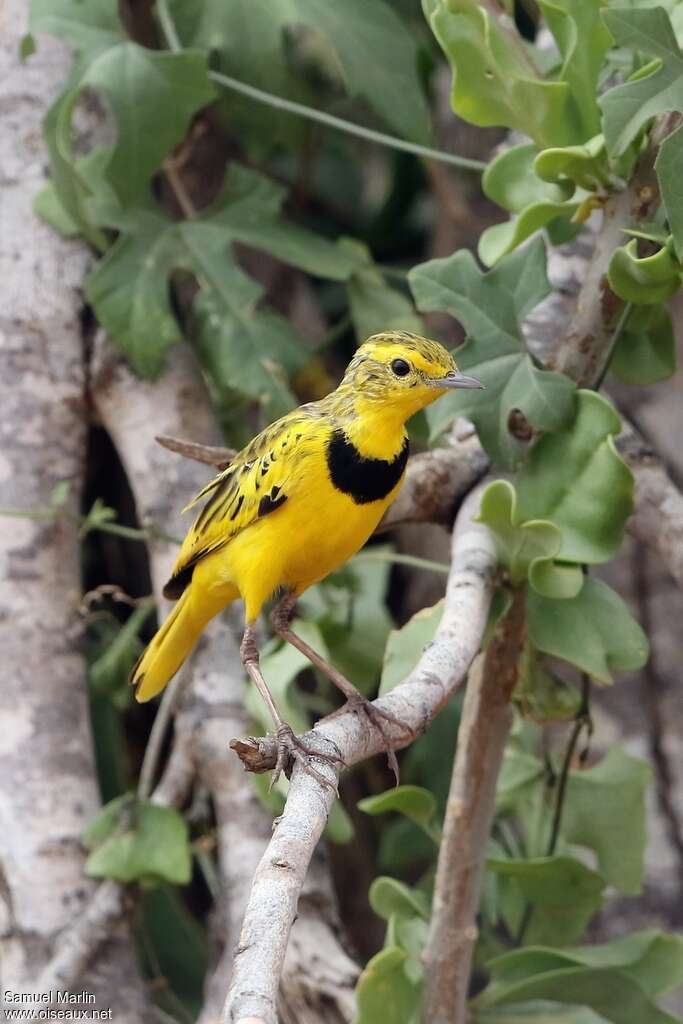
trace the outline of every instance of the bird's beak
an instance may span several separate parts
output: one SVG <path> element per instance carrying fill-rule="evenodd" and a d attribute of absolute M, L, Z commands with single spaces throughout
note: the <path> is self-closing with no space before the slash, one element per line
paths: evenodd
<path fill-rule="evenodd" d="M 468 389 L 485 389 L 485 386 L 476 378 L 465 375 L 457 371 L 451 371 L 445 377 L 429 380 L 430 385 L 438 388 L 449 389 L 465 388 Z"/>

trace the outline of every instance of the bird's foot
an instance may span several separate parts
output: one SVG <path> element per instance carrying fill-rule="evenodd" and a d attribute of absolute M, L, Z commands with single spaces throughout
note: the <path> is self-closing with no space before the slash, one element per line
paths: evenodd
<path fill-rule="evenodd" d="M 277 747 L 277 760 L 271 779 L 269 790 L 273 787 L 282 773 L 291 762 L 297 761 L 307 773 L 317 780 L 320 784 L 333 790 L 338 797 L 338 787 L 312 765 L 312 760 L 316 759 L 328 764 L 333 768 L 337 765 L 344 767 L 345 763 L 341 756 L 334 754 L 325 754 L 303 742 L 293 731 L 289 725 L 283 723 L 276 729 Z"/>
<path fill-rule="evenodd" d="M 387 725 L 397 728 L 411 739 L 414 735 L 414 730 L 398 717 L 382 709 L 358 691 L 348 697 L 346 703 L 328 717 L 333 717 L 351 711 L 365 715 L 381 736 L 386 748 L 388 764 L 394 775 L 396 785 L 399 785 L 400 778 L 397 758 L 391 739 L 386 730 Z"/>

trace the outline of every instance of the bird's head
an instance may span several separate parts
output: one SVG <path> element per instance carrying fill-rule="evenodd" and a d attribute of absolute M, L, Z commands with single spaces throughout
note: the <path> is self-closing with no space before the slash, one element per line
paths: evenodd
<path fill-rule="evenodd" d="M 346 372 L 343 385 L 350 387 L 363 402 L 383 404 L 403 413 L 405 419 L 430 404 L 449 390 L 457 388 L 483 388 L 482 384 L 475 378 L 461 374 L 452 356 L 440 343 L 407 332 L 388 331 L 372 336 L 359 347 Z"/>

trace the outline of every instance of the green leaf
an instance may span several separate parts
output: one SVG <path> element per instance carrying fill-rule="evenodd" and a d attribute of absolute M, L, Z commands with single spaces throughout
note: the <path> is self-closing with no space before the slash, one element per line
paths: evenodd
<path fill-rule="evenodd" d="M 660 305 L 633 307 L 621 333 L 611 359 L 609 369 L 620 380 L 627 384 L 638 386 L 647 386 L 671 377 L 676 371 L 676 346 L 671 315 L 666 308 Z"/>
<path fill-rule="evenodd" d="M 137 881 L 147 884 L 157 884 L 160 880 L 183 885 L 189 882 L 191 874 L 191 859 L 187 824 L 181 815 L 172 808 L 161 807 L 148 802 L 131 802 L 124 798 L 125 803 L 116 800 L 114 814 L 110 809 L 106 818 L 102 815 L 85 836 L 90 845 L 101 840 L 88 858 L 85 867 L 86 872 L 93 877 L 106 877 L 125 883 Z"/>
<path fill-rule="evenodd" d="M 182 900 L 182 894 L 170 886 L 161 885 L 142 894 L 142 913 L 135 916 L 134 929 L 142 928 L 145 938 L 142 956 L 152 975 L 164 977 L 170 994 L 181 1000 L 193 1016 L 200 1014 L 203 1003 L 203 987 L 209 964 L 209 944 L 205 928 L 201 926 Z M 177 1001 L 173 1009 L 177 1010 Z"/>
<path fill-rule="evenodd" d="M 45 33 L 60 39 L 70 47 L 78 57 L 92 59 L 100 53 L 126 40 L 126 34 L 120 19 L 118 0 L 30 0 L 30 24 L 32 31 Z"/>
<path fill-rule="evenodd" d="M 648 995 L 654 996 L 666 993 L 678 987 L 683 980 L 683 938 L 677 935 L 667 935 L 654 928 L 630 934 L 602 945 L 582 946 L 566 951 L 575 962 L 594 967 L 618 967 L 635 980 Z"/>
<path fill-rule="evenodd" d="M 668 15 L 663 7 L 643 8 L 614 8 L 604 12 L 604 19 L 617 44 L 658 60 L 648 73 L 611 89 L 599 100 L 603 111 L 603 128 L 608 149 L 613 157 L 623 154 L 642 129 L 654 116 L 673 110 L 683 110 L 683 55 L 679 47 Z"/>
<path fill-rule="evenodd" d="M 179 241 L 179 228 L 159 211 L 139 211 L 135 233 L 121 235 L 86 280 L 86 295 L 103 327 L 140 375 L 153 378 L 163 367 L 167 348 L 180 340 L 181 334 L 170 304 L 169 275 L 176 264 L 182 262 Z"/>
<path fill-rule="evenodd" d="M 612 672 L 634 670 L 641 667 L 646 662 L 648 654 L 647 638 L 619 595 L 600 580 L 588 576 L 580 593 L 573 599 L 555 600 L 544 597 L 529 589 L 527 596 L 527 618 L 529 637 L 538 650 L 574 664 L 601 683 L 612 683 Z"/>
<path fill-rule="evenodd" d="M 428 922 L 430 912 L 429 901 L 424 893 L 412 888 L 393 878 L 382 876 L 375 879 L 370 886 L 368 896 L 371 907 L 377 914 L 387 920 L 393 915 L 410 918 L 417 916 Z"/>
<path fill-rule="evenodd" d="M 600 131 L 600 114 L 596 99 L 598 79 L 605 55 L 611 46 L 611 36 L 601 18 L 604 8 L 602 0 L 540 0 L 540 6 L 545 19 L 558 45 L 563 61 L 559 74 L 560 80 L 569 83 L 571 93 L 567 118 L 572 118 L 577 126 L 576 131 L 583 138 L 589 138 Z"/>
<path fill-rule="evenodd" d="M 611 177 L 606 151 L 604 136 L 600 134 L 595 136 L 583 145 L 560 148 L 550 148 L 539 153 L 534 162 L 533 167 L 536 175 L 545 182 L 567 186 L 571 184 L 589 192 L 599 192 L 611 184 Z"/>
<path fill-rule="evenodd" d="M 363 341 L 374 334 L 384 330 L 400 330 L 424 335 L 424 326 L 409 298 L 397 289 L 390 286 L 373 262 L 370 250 L 364 244 L 352 239 L 342 239 L 344 249 L 358 258 L 359 268 L 350 276 L 347 286 L 351 316 L 358 341 Z"/>
<path fill-rule="evenodd" d="M 620 418 L 607 400 L 592 391 L 581 390 L 576 393 L 577 409 L 574 422 L 555 433 L 543 436 L 533 448 L 517 480 L 518 520 L 548 519 L 562 530 L 562 545 L 558 557 L 563 561 L 593 564 L 609 560 L 620 548 L 626 521 L 633 508 L 633 476 L 615 449 L 613 438 L 621 429 Z"/>
<path fill-rule="evenodd" d="M 208 76 L 207 54 L 199 51 L 172 53 L 150 50 L 131 42 L 123 42 L 100 53 L 81 74 L 69 95 L 69 102 L 64 106 L 61 133 L 70 149 L 71 118 L 82 89 L 88 87 L 101 91 L 106 97 L 116 117 L 117 135 L 105 173 L 119 200 L 128 206 L 146 196 L 151 177 L 158 171 L 167 155 L 184 138 L 194 113 L 214 100 L 215 90 Z"/>
<path fill-rule="evenodd" d="M 178 30 L 185 44 L 205 48 L 216 54 L 220 70 L 273 93 L 303 99 L 316 99 L 315 90 L 300 92 L 302 84 L 287 57 L 294 31 L 305 29 L 312 40 L 321 40 L 330 52 L 325 72 L 330 71 L 350 97 L 362 97 L 387 124 L 406 137 L 425 144 L 429 139 L 429 112 L 417 71 L 417 46 L 409 31 L 390 5 L 379 0 L 345 0 L 344 4 L 331 4 L 324 0 L 230 0 L 213 0 L 190 3 L 186 0 L 175 0 L 171 5 Z"/>
<path fill-rule="evenodd" d="M 424 975 L 424 971 L 422 963 L 422 955 L 427 942 L 429 930 L 428 922 L 421 918 L 396 915 L 389 920 L 385 942 L 385 946 L 397 946 L 406 951 L 408 957 L 404 965 L 404 970 L 409 979 L 415 983 L 420 983 Z"/>
<path fill-rule="evenodd" d="M 491 200 L 511 212 L 518 213 L 533 203 L 543 201 L 554 203 L 561 203 L 570 198 L 574 190 L 572 183 L 562 179 L 559 183 L 552 179 L 542 180 L 536 170 L 536 161 L 539 156 L 538 149 L 534 144 L 524 143 L 504 150 L 489 163 L 482 177 L 482 189 Z M 565 150 L 546 150 L 540 156 L 544 156 L 546 152 L 565 152 Z"/>
<path fill-rule="evenodd" d="M 282 220 L 280 212 L 284 191 L 257 174 L 233 165 L 220 198 L 195 221 L 173 222 L 159 209 L 147 208 L 112 215 L 113 224 L 123 232 L 86 281 L 86 294 L 102 324 L 139 374 L 152 377 L 161 371 L 168 347 L 180 340 L 180 331 L 170 302 L 169 279 L 174 270 L 187 270 L 196 276 L 201 292 L 194 305 L 194 326 L 198 351 L 214 385 L 219 401 L 226 401 L 226 391 L 263 402 L 273 419 L 293 405 L 285 375 L 302 365 L 307 356 L 286 319 L 258 305 L 263 290 L 237 266 L 231 247 L 236 240 L 267 250 L 295 265 L 340 279 L 352 272 L 357 263 L 337 246 Z"/>
<path fill-rule="evenodd" d="M 664 141 L 660 147 L 655 164 L 662 199 L 671 231 L 679 263 L 683 263 L 683 177 L 680 170 L 683 165 L 683 125 L 679 125 Z"/>
<path fill-rule="evenodd" d="M 616 968 L 637 983 L 647 995 L 653 996 L 668 992 L 676 987 L 683 977 L 683 941 L 679 936 L 666 935 L 654 929 L 647 929 L 600 945 L 578 946 L 561 950 L 539 947 L 514 950 L 493 959 L 488 964 L 495 979 L 494 984 L 515 982 L 536 974 L 579 966 L 590 968 Z"/>
<path fill-rule="evenodd" d="M 416 666 L 427 644 L 432 641 L 442 617 L 443 609 L 443 601 L 439 601 L 435 606 L 422 609 L 416 613 L 399 630 L 392 630 L 389 634 L 385 649 L 381 680 L 379 690 L 380 695 L 388 692 L 404 680 Z"/>
<path fill-rule="evenodd" d="M 664 302 L 679 290 L 683 274 L 683 269 L 675 257 L 669 244 L 663 246 L 658 252 L 642 258 L 638 258 L 638 241 L 634 238 L 624 246 L 616 249 L 612 255 L 607 274 L 610 287 L 624 301 L 636 304 L 651 304 Z"/>
<path fill-rule="evenodd" d="M 554 560 L 562 545 L 562 534 L 560 529 L 548 520 L 521 521 L 517 511 L 517 500 L 514 486 L 508 481 L 498 480 L 487 487 L 482 496 L 478 520 L 487 525 L 494 535 L 500 559 L 508 570 L 513 585 L 519 585 L 528 577 L 533 587 L 546 596 L 559 598 L 576 596 L 583 583 L 581 570 L 575 567 L 563 567 L 555 565 Z"/>
<path fill-rule="evenodd" d="M 641 892 L 646 840 L 645 794 L 652 777 L 652 770 L 648 764 L 627 754 L 619 748 L 612 748 L 598 764 L 584 771 L 575 771 L 570 774 L 562 824 L 562 834 L 566 841 L 596 850 L 600 871 L 608 882 L 629 895 Z"/>
<path fill-rule="evenodd" d="M 579 861 L 566 855 L 527 860 L 487 859 L 487 868 L 495 874 L 512 880 L 533 908 L 525 938 L 529 944 L 551 943 L 555 945 L 572 943 L 581 935 L 594 913 L 602 906 L 605 881 Z"/>
<path fill-rule="evenodd" d="M 370 960 L 360 976 L 356 991 L 358 1009 L 353 1024 L 376 1024 L 380 1021 L 384 1024 L 418 1024 L 421 993 L 421 986 L 409 978 L 404 968 L 409 955 L 401 948 L 395 946 L 383 949 Z"/>
<path fill-rule="evenodd" d="M 344 628 L 323 629 L 331 654 L 333 663 L 366 694 L 375 688 L 380 674 L 385 642 L 393 625 L 393 621 L 387 609 L 386 598 L 391 563 L 380 558 L 376 560 L 366 559 L 353 559 L 347 566 L 352 576 L 354 598 L 349 616 Z M 389 546 L 373 546 L 372 553 L 380 555 L 391 550 Z"/>
<path fill-rule="evenodd" d="M 548 292 L 543 241 L 538 239 L 522 250 L 504 257 L 494 269 L 485 274 L 480 271 L 471 253 L 461 250 L 449 258 L 432 260 L 413 269 L 409 277 L 418 308 L 423 311 L 445 310 L 460 320 L 470 338 L 457 354 L 458 364 L 467 371 L 474 370 L 488 389 L 484 392 L 454 392 L 430 408 L 428 414 L 432 436 L 439 436 L 457 416 L 466 416 L 474 421 L 483 444 L 495 462 L 507 468 L 514 466 L 525 452 L 525 448 L 508 430 L 508 419 L 514 409 L 520 409 L 532 425 L 542 430 L 557 430 L 569 420 L 574 410 L 574 385 L 563 375 L 537 369 L 527 352 L 520 325 L 524 317 Z"/>
<path fill-rule="evenodd" d="M 648 998 L 673 989 L 679 983 L 683 974 L 683 943 L 680 938 L 663 934 L 655 930 L 645 930 L 601 945 L 572 947 L 561 951 L 538 946 L 515 950 L 493 959 L 487 965 L 493 980 L 476 1002 L 485 1005 L 513 1002 L 527 998 L 523 991 L 528 984 L 533 993 L 530 997 L 553 998 L 572 1003 L 584 1003 L 601 1012 L 600 1020 L 609 1020 L 621 1024 L 638 1024 L 642 1021 L 672 1024 L 674 1019 L 662 1014 Z M 608 989 L 607 997 L 614 996 L 611 1012 L 605 998 L 600 996 L 600 984 Z M 482 1019 L 497 1021 L 497 1017 L 486 1014 Z M 591 982 L 592 971 L 597 975 L 597 985 Z M 577 986 L 572 999 L 571 988 L 575 982 Z M 634 1007 L 630 1007 L 630 998 L 635 1000 Z M 564 983 L 561 976 L 563 972 L 567 974 Z M 627 998 L 620 997 L 623 991 Z"/>
<path fill-rule="evenodd" d="M 439 830 L 435 827 L 436 807 L 436 801 L 434 795 L 428 790 L 422 787 L 411 785 L 400 785 L 383 793 L 360 800 L 357 805 L 359 810 L 374 816 L 390 812 L 400 813 L 423 829 L 432 839 Z"/>
<path fill-rule="evenodd" d="M 94 690 L 109 697 L 117 704 L 125 706 L 131 693 L 128 684 L 130 672 L 142 649 L 139 633 L 144 623 L 153 611 L 153 604 L 144 604 L 135 608 L 125 623 L 118 630 L 114 638 L 96 660 L 89 665 L 88 674 L 89 681 Z"/>
<path fill-rule="evenodd" d="M 35 38 L 32 33 L 25 33 L 21 38 L 19 45 L 19 57 L 22 63 L 23 63 L 36 52 L 36 43 Z"/>
<path fill-rule="evenodd" d="M 561 721 L 568 721 L 575 718 L 581 706 L 581 695 L 576 688 L 568 684 L 544 665 L 532 643 L 526 641 L 518 666 L 518 677 L 513 696 L 514 701 L 523 716 L 535 722 L 543 723 Z"/>
<path fill-rule="evenodd" d="M 503 762 L 496 786 L 496 809 L 498 813 L 515 810 L 528 796 L 544 778 L 544 767 L 541 761 L 533 755 L 508 744 L 505 748 Z"/>
<path fill-rule="evenodd" d="M 572 1007 L 546 1001 L 536 1001 L 507 1006 L 497 1007 L 476 1012 L 476 1024 L 605 1024 L 605 1018 L 599 1016 L 589 1009 L 584 1007 Z"/>
<path fill-rule="evenodd" d="M 79 225 L 69 214 L 60 200 L 53 184 L 49 182 L 34 198 L 33 209 L 36 215 L 47 223 L 59 234 L 64 238 L 69 239 L 78 237 L 81 232 Z"/>
<path fill-rule="evenodd" d="M 539 77 L 525 50 L 524 45 L 514 29 L 507 30 L 474 0 L 423 0 L 425 15 L 452 68 L 453 78 L 451 101 L 454 112 L 471 123 L 482 126 L 503 126 L 517 130 L 531 137 L 539 146 L 560 145 L 582 140 L 575 135 L 576 130 L 566 115 L 570 87 L 564 82 L 545 81 Z"/>
<path fill-rule="evenodd" d="M 480 237 L 477 251 L 482 262 L 488 266 L 495 266 L 501 258 L 518 247 L 529 237 L 558 218 L 572 219 L 581 206 L 581 199 L 575 199 L 570 201 L 554 202 L 548 200 L 531 203 L 517 217 L 502 223 L 490 226 L 483 231 Z"/>
<path fill-rule="evenodd" d="M 622 971 L 611 968 L 598 968 L 572 967 L 563 969 L 550 970 L 506 982 L 492 983 L 477 998 L 477 1005 L 487 1007 L 502 1003 L 506 1004 L 531 1000 L 551 1000 L 572 1005 L 584 1005 L 596 1011 L 602 1019 L 619 1024 L 677 1024 L 675 1017 L 657 1007 L 637 983 Z"/>

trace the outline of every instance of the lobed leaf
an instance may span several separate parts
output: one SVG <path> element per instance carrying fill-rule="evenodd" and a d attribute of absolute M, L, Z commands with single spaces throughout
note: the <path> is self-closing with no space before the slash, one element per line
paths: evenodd
<path fill-rule="evenodd" d="M 666 213 L 679 263 L 683 263 L 683 176 L 680 171 L 683 164 L 683 125 L 679 125 L 664 141 L 660 147 L 655 164 L 662 200 Z"/>
<path fill-rule="evenodd" d="M 615 347 L 609 367 L 611 373 L 624 383 L 636 386 L 647 386 L 671 377 L 676 371 L 676 346 L 671 315 L 665 307 L 655 304 L 632 309 Z"/>
<path fill-rule="evenodd" d="M 542 430 L 557 430 L 569 421 L 574 409 L 574 385 L 566 376 L 536 368 L 527 352 L 520 325 L 523 318 L 548 292 L 543 241 L 538 239 L 522 250 L 508 255 L 492 270 L 486 273 L 479 270 L 471 253 L 461 250 L 449 258 L 432 260 L 413 269 L 408 276 L 418 308 L 423 311 L 445 310 L 460 320 L 469 335 L 468 341 L 457 353 L 458 364 L 465 370 L 474 370 L 486 387 L 486 392 L 454 392 L 430 408 L 427 413 L 432 436 L 440 435 L 457 416 L 466 416 L 474 421 L 484 446 L 497 464 L 510 468 L 520 461 L 527 448 L 511 434 L 508 426 L 511 413 L 518 408 L 532 425 Z"/>
<path fill-rule="evenodd" d="M 603 113 L 603 127 L 606 143 L 610 154 L 615 157 L 623 154 L 639 133 L 654 116 L 674 110 L 683 110 L 683 54 L 680 49 L 668 14 L 662 6 L 648 8 L 613 8 L 605 12 L 603 16 L 606 24 L 617 44 L 655 59 L 650 68 L 630 81 L 614 87 L 605 93 L 600 101 Z"/>
<path fill-rule="evenodd" d="M 579 594 L 574 598 L 559 600 L 544 597 L 530 589 L 527 594 L 527 619 L 529 638 L 538 650 L 573 664 L 601 683 L 612 683 L 612 672 L 632 670 L 642 667 L 648 656 L 647 638 L 619 595 L 604 583 L 593 577 L 587 577 Z"/>
<path fill-rule="evenodd" d="M 540 6 L 545 20 L 555 39 L 562 57 L 562 65 L 558 76 L 571 87 L 566 118 L 576 125 L 575 132 L 582 139 L 589 138 L 600 131 L 600 113 L 596 98 L 598 81 L 605 55 L 610 47 L 612 39 L 601 17 L 604 7 L 601 0 L 540 0 Z"/>
<path fill-rule="evenodd" d="M 489 485 L 482 496 L 478 520 L 486 524 L 492 532 L 496 541 L 500 560 L 507 568 L 513 585 L 519 585 L 528 578 L 533 588 L 546 596 L 559 598 L 576 596 L 583 583 L 581 571 L 575 567 L 557 565 L 554 560 L 562 545 L 562 531 L 549 520 L 533 520 L 522 522 L 517 510 L 517 499 L 514 487 L 509 481 L 498 480 Z"/>
<path fill-rule="evenodd" d="M 389 329 L 406 331 L 424 335 L 424 326 L 411 301 L 405 294 L 388 284 L 384 276 L 374 263 L 369 248 L 362 243 L 353 239 L 343 239 L 339 244 L 357 260 L 358 266 L 348 279 L 347 287 L 351 317 L 359 343 L 376 333 Z"/>
<path fill-rule="evenodd" d="M 606 881 L 579 861 L 569 856 L 554 856 L 526 860 L 487 858 L 487 869 L 499 876 L 512 880 L 533 909 L 526 932 L 526 940 L 531 944 L 553 943 L 553 945 L 569 944 L 581 936 L 594 913 L 602 906 Z"/>
<path fill-rule="evenodd" d="M 90 876 L 111 878 L 124 883 L 137 881 L 146 884 L 155 884 L 160 881 L 183 885 L 189 882 L 191 874 L 191 859 L 187 824 L 177 810 L 142 801 L 132 801 L 125 798 L 113 802 L 106 810 L 108 817 L 101 816 L 87 834 L 87 841 L 96 847 L 86 861 L 85 870 Z"/>
<path fill-rule="evenodd" d="M 590 769 L 572 772 L 569 779 L 561 833 L 567 841 L 591 848 L 596 852 L 600 871 L 610 884 L 628 894 L 638 894 L 641 890 L 646 842 L 645 795 L 652 778 L 652 770 L 646 762 L 630 756 L 619 748 L 611 748 L 603 759 Z"/>
<path fill-rule="evenodd" d="M 314 89 L 305 89 L 304 80 L 288 57 L 293 31 L 307 30 L 315 65 L 324 65 L 324 73 L 334 77 L 351 97 L 362 97 L 387 124 L 403 135 L 421 143 L 430 141 L 429 112 L 417 70 L 417 46 L 409 31 L 392 7 L 381 0 L 348 0 L 342 5 L 319 0 L 234 0 L 228 3 L 222 0 L 174 0 L 171 7 L 178 31 L 185 45 L 202 47 L 217 55 L 219 69 L 239 79 L 274 93 L 306 100 L 315 99 Z M 270 122 L 276 128 L 283 115 L 277 113 Z"/>
<path fill-rule="evenodd" d="M 615 449 L 613 438 L 621 429 L 620 418 L 606 399 L 591 391 L 580 390 L 576 393 L 577 411 L 573 423 L 538 439 L 519 475 L 517 485 L 517 515 L 520 521 L 532 519 L 548 519 L 562 530 L 562 545 L 557 557 L 568 562 L 593 564 L 609 560 L 620 548 L 626 521 L 633 507 L 633 476 Z"/>
<path fill-rule="evenodd" d="M 567 144 L 576 141 L 576 127 L 566 115 L 570 89 L 566 82 L 547 81 L 540 77 L 515 29 L 505 30 L 498 19 L 491 17 L 486 9 L 474 0 L 422 0 L 425 15 L 452 68 L 453 78 L 451 101 L 454 112 L 471 123 L 482 126 L 505 126 L 528 135 L 540 146 Z"/>

